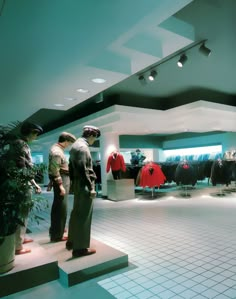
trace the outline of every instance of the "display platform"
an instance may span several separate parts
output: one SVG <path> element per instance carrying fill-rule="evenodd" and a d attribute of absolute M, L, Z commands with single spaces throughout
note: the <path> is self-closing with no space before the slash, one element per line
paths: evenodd
<path fill-rule="evenodd" d="M 34 242 L 31 244 L 27 244 L 26 248 L 31 248 L 32 252 L 30 253 L 15 256 L 15 265 L 13 269 L 6 273 L 0 275 L 0 297 L 6 296 L 14 293 L 46 283 L 59 278 L 59 273 L 58 262 L 56 258 L 52 255 L 48 254 L 44 248 Z"/>
<path fill-rule="evenodd" d="M 0 297 L 5 296 L 34 287 L 47 282 L 58 279 L 61 284 L 67 287 L 69 287 L 76 284 L 128 266 L 128 255 L 101 242 L 93 239 L 91 241 L 91 247 L 95 248 L 97 252 L 93 255 L 76 258 L 72 258 L 72 251 L 68 251 L 65 247 L 65 242 L 50 243 L 48 236 L 40 234 L 34 237 L 34 242 L 27 244 L 26 248 L 31 248 L 32 252 L 24 255 L 19 255 L 15 257 L 15 267 L 10 271 L 1 275 L 0 276 Z"/>
<path fill-rule="evenodd" d="M 110 272 L 124 267 L 128 266 L 128 255 L 109 246 L 95 239 L 91 239 L 91 247 L 96 249 L 96 253 L 92 255 L 76 258 L 72 258 L 72 251 L 65 250 L 65 242 L 51 243 L 46 239 L 38 241 L 40 245 L 44 247 L 50 255 L 55 256 L 58 261 L 59 273 L 59 279 L 62 284 L 68 287 L 76 284 L 90 279 Z"/>
<path fill-rule="evenodd" d="M 105 244 L 96 240 L 92 239 L 91 243 L 91 247 L 96 249 L 96 253 L 92 255 L 78 258 L 71 258 L 71 252 L 65 254 L 64 259 L 62 255 L 59 259 L 59 271 L 60 281 L 63 285 L 67 286 L 71 286 L 76 284 L 90 279 L 128 266 L 128 255 Z"/>
<path fill-rule="evenodd" d="M 126 200 L 135 198 L 135 191 L 134 180 L 132 179 L 122 179 L 118 180 L 107 180 L 107 195 L 108 199 L 116 201 Z"/>

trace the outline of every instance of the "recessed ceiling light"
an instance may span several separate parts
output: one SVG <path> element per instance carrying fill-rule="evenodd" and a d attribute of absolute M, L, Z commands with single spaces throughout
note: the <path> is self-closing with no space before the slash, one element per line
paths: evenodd
<path fill-rule="evenodd" d="M 75 98 L 69 97 L 65 97 L 64 100 L 69 101 L 75 101 L 77 99 Z"/>
<path fill-rule="evenodd" d="M 105 79 L 101 78 L 95 78 L 91 80 L 95 83 L 104 83 L 107 81 Z"/>
<path fill-rule="evenodd" d="M 58 103 L 59 104 L 54 104 L 54 106 L 58 107 L 62 107 L 66 105 L 62 104 Z"/>
<path fill-rule="evenodd" d="M 83 93 L 87 93 L 89 91 L 87 89 L 79 88 L 78 87 L 77 92 Z"/>

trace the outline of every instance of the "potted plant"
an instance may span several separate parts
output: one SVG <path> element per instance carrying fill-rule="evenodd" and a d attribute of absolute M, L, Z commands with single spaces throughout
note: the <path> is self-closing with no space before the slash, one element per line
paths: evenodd
<path fill-rule="evenodd" d="M 25 195 L 33 186 L 28 182 L 38 173 L 45 170 L 45 165 L 35 165 L 30 168 L 18 168 L 14 160 L 9 155 L 9 149 L 12 141 L 18 139 L 17 127 L 21 123 L 17 122 L 4 126 L 0 124 L 0 273 L 5 273 L 14 267 L 15 247 L 15 233 L 18 225 L 24 225 L 25 211 L 34 210 L 38 211 L 45 206 L 40 203 L 48 204 L 43 197 L 39 196 L 26 197 Z M 37 215 L 31 212 L 31 216 L 37 220 Z"/>

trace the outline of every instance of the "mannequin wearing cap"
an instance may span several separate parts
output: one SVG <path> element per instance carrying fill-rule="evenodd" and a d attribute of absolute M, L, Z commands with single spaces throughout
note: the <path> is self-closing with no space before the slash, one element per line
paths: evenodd
<path fill-rule="evenodd" d="M 93 167 L 92 159 L 89 146 L 93 144 L 100 135 L 100 131 L 97 127 L 91 126 L 85 126 L 83 129 L 82 137 L 77 139 L 73 145 L 70 151 L 69 167 L 72 183 L 74 195 L 74 203 L 69 222 L 68 240 L 65 247 L 69 250 L 72 250 L 72 257 L 79 257 L 87 255 L 94 254 L 97 250 L 90 248 L 90 243 L 91 227 L 93 207 L 93 201 L 96 196 L 95 185 L 96 176 Z"/>
<path fill-rule="evenodd" d="M 146 156 L 142 153 L 140 149 L 137 149 L 135 152 L 131 152 L 131 160 L 130 160 L 132 165 L 137 166 L 142 166 L 143 162 L 146 158 Z"/>
<path fill-rule="evenodd" d="M 10 150 L 10 154 L 17 167 L 21 169 L 27 168 L 28 169 L 33 167 L 31 152 L 29 144 L 37 138 L 37 136 L 43 132 L 43 129 L 39 125 L 29 122 L 24 122 L 21 126 L 20 130 L 21 136 L 20 138 L 14 141 L 11 145 Z M 27 222 L 29 211 L 25 211 L 25 217 L 24 226 L 18 225 L 17 230 L 15 234 L 15 254 L 23 254 L 31 252 L 31 249 L 23 248 L 23 244 L 28 243 L 34 241 L 31 239 L 26 239 L 25 237 Z M 41 189 L 39 185 L 35 181 L 33 177 L 29 182 L 34 188 L 36 193 L 41 193 Z M 25 193 L 26 199 L 32 196 L 31 188 L 29 188 L 27 195 Z"/>
<path fill-rule="evenodd" d="M 49 231 L 50 238 L 52 242 L 66 241 L 68 238 L 63 236 L 65 229 L 67 214 L 68 196 L 70 188 L 69 168 L 64 151 L 75 142 L 76 138 L 75 136 L 67 132 L 63 132 L 59 135 L 58 142 L 50 147 L 49 156 L 48 171 L 50 182 L 47 189 L 49 192 L 52 185 L 54 195 L 53 202 L 51 210 L 51 225 Z"/>

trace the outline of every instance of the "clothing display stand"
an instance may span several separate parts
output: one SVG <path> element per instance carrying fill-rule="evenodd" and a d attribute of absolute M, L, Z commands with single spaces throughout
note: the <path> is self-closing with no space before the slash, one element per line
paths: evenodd
<path fill-rule="evenodd" d="M 158 186 L 150 187 L 146 186 L 148 187 L 143 187 L 139 197 L 141 199 L 157 199 L 163 194 L 161 193 L 156 192 L 156 188 L 158 192 L 159 188 Z"/>
<path fill-rule="evenodd" d="M 181 189 L 183 189 L 184 192 L 180 194 L 182 195 L 180 196 L 187 197 L 191 197 L 191 195 L 188 191 L 188 185 L 183 185 L 182 184 Z"/>
<path fill-rule="evenodd" d="M 151 189 L 151 198 L 153 199 L 154 198 L 155 188 L 156 187 L 149 188 Z M 142 194 L 145 195 L 145 189 L 150 187 L 143 187 L 143 191 Z"/>
<path fill-rule="evenodd" d="M 154 188 L 153 186 L 151 193 L 152 199 L 154 196 L 155 186 Z"/>
<path fill-rule="evenodd" d="M 223 192 L 223 185 L 221 185 L 219 190 L 218 191 L 215 195 L 221 197 L 225 196 L 226 194 L 227 193 Z"/>
<path fill-rule="evenodd" d="M 236 192 L 236 181 L 234 181 L 234 187 L 230 188 L 231 192 Z"/>
<path fill-rule="evenodd" d="M 233 186 L 226 189 L 224 189 L 224 193 L 226 190 L 226 193 L 235 192 L 236 192 L 236 181 L 234 181 L 234 185 Z"/>
<path fill-rule="evenodd" d="M 226 194 L 230 194 L 232 192 L 232 188 L 231 188 L 227 186 L 227 187 L 222 190 L 222 192 Z"/>

